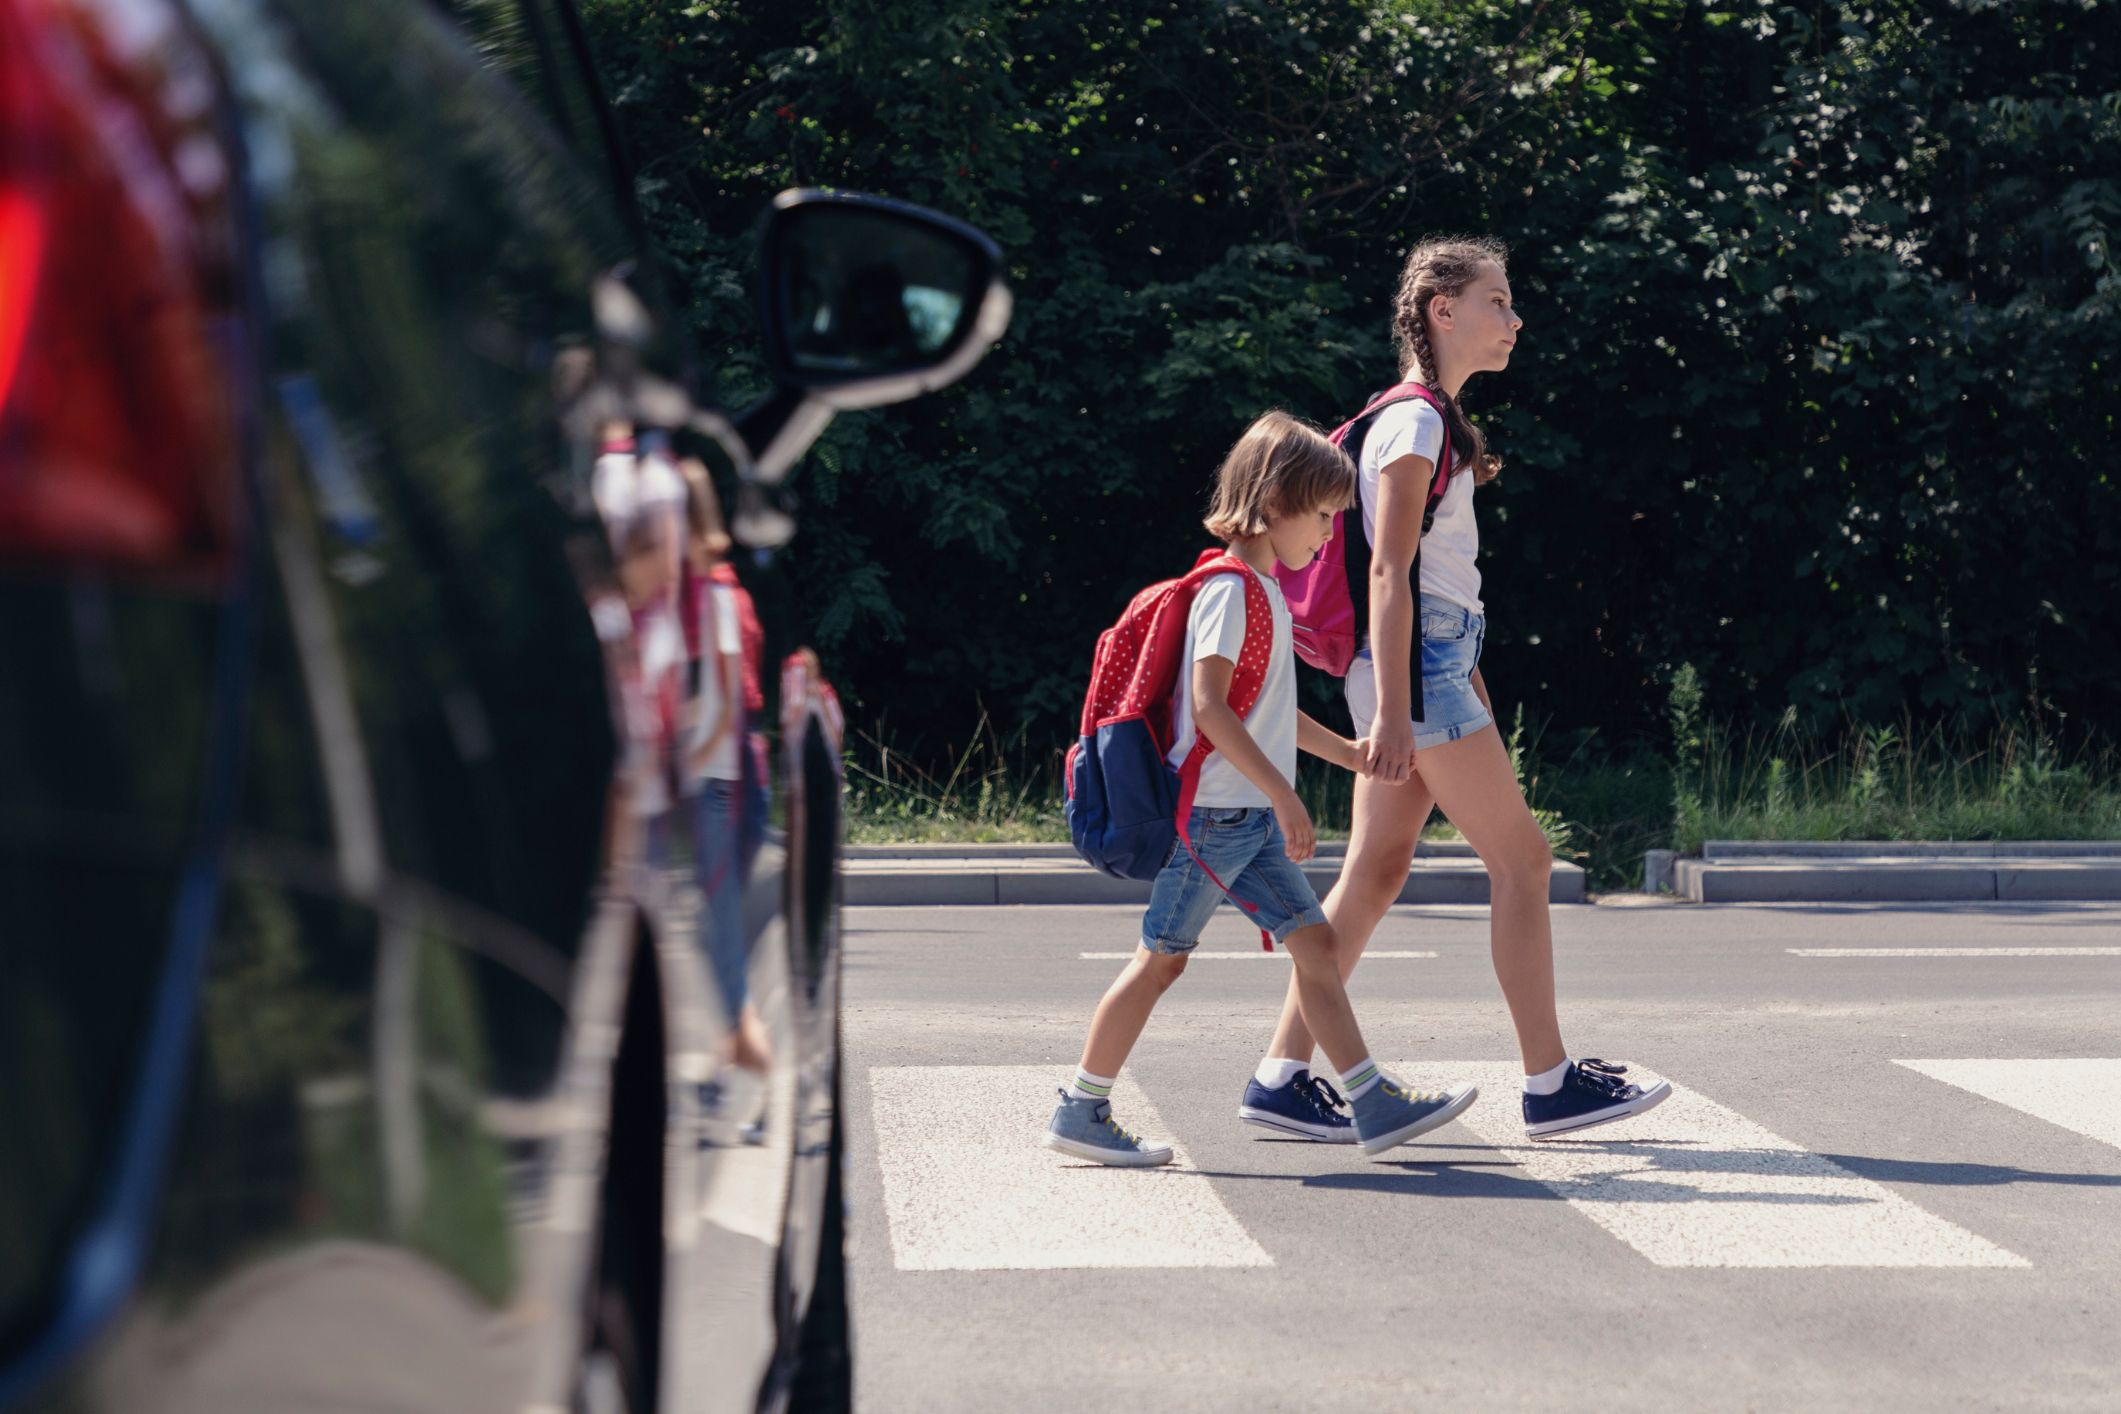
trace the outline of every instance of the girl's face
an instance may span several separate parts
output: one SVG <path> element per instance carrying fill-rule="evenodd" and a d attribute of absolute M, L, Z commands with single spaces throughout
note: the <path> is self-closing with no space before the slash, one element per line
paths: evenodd
<path fill-rule="evenodd" d="M 1501 266 L 1489 261 L 1459 295 L 1436 300 L 1435 337 L 1451 346 L 1454 361 L 1468 373 L 1501 371 L 1506 368 L 1524 322 L 1514 312 L 1509 282 Z"/>
<path fill-rule="evenodd" d="M 1270 516 L 1267 532 L 1268 539 L 1278 561 L 1289 570 L 1300 570 L 1312 563 L 1330 535 L 1333 517 L 1331 511 L 1313 510 L 1294 514 Z"/>

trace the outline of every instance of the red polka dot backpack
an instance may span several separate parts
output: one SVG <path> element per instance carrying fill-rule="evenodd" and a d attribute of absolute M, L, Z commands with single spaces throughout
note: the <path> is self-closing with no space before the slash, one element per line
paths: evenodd
<path fill-rule="evenodd" d="M 1117 623 L 1098 639 L 1077 743 L 1066 760 L 1066 813 L 1076 850 L 1088 863 L 1118 878 L 1153 880 L 1181 843 L 1199 862 L 1187 826 L 1203 763 L 1215 747 L 1200 733 L 1181 768 L 1174 770 L 1167 761 L 1174 742 L 1174 701 L 1192 602 L 1201 586 L 1216 574 L 1237 573 L 1245 583 L 1246 629 L 1227 701 L 1241 719 L 1249 713 L 1264 685 L 1272 641 L 1272 610 L 1260 579 L 1226 549 L 1210 549 L 1183 578 L 1156 583 L 1137 593 Z M 1222 888 L 1222 882 L 1202 863 L 1202 870 Z"/>

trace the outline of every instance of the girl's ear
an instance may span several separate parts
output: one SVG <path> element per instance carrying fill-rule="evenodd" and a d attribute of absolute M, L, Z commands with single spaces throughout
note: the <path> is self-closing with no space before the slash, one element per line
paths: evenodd
<path fill-rule="evenodd" d="M 1439 328 L 1451 328 L 1451 301 L 1448 295 L 1438 293 L 1431 296 L 1429 303 L 1429 316 L 1432 327 Z"/>

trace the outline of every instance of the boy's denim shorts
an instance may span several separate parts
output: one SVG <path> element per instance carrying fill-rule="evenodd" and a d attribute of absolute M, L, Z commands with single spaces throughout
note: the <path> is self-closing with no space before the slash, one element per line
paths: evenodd
<path fill-rule="evenodd" d="M 1288 859 L 1284 835 L 1271 809 L 1203 807 L 1192 810 L 1188 825 L 1194 850 L 1236 898 L 1248 906 L 1245 917 L 1279 942 L 1296 929 L 1327 921 L 1313 888 L 1300 867 Z M 1201 868 L 1183 841 L 1174 841 L 1173 850 L 1154 882 L 1142 930 L 1141 946 L 1155 953 L 1181 955 L 1192 952 L 1207 921 L 1225 895 Z"/>
<path fill-rule="evenodd" d="M 1419 601 L 1420 661 L 1423 720 L 1415 724 L 1414 748 L 1420 750 L 1458 740 L 1492 723 L 1492 716 L 1472 687 L 1472 674 L 1478 662 L 1485 635 L 1485 617 L 1441 596 L 1422 594 Z M 1367 642 L 1351 665 L 1345 680 L 1345 691 L 1357 737 L 1368 737 L 1375 722 L 1378 700 L 1375 665 Z"/>

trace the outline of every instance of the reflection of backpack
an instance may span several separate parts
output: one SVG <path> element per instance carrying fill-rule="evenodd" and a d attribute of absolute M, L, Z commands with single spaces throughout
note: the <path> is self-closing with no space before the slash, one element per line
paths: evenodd
<path fill-rule="evenodd" d="M 764 637 L 752 597 L 742 585 L 732 565 L 724 561 L 708 572 L 711 584 L 727 587 L 734 594 L 738 614 L 745 708 L 748 720 L 755 724 L 763 711 L 764 701 L 761 679 Z"/>
<path fill-rule="evenodd" d="M 1370 550 L 1359 505 L 1336 515 L 1328 546 L 1337 541 L 1344 547 L 1340 555 L 1325 551 L 1304 569 L 1292 571 L 1277 563 L 1276 576 L 1291 611 L 1294 648 L 1303 660 L 1335 676 L 1345 676 L 1368 629 Z M 1336 429 L 1329 438 L 1359 466 L 1364 441 L 1377 415 L 1387 407 L 1419 397 L 1444 415 L 1441 399 L 1423 384 L 1408 382 L 1395 385 L 1375 397 L 1360 415 Z M 1426 536 L 1448 485 L 1452 463 L 1449 420 L 1446 416 L 1444 438 L 1424 508 L 1422 530 Z M 1419 592 L 1419 547 L 1411 574 Z M 1414 717 L 1420 720 L 1418 695 Z"/>
<path fill-rule="evenodd" d="M 1173 702 L 1183 661 L 1191 605 L 1201 586 L 1214 575 L 1235 572 L 1243 577 L 1247 627 L 1227 702 L 1241 719 L 1250 712 L 1264 685 L 1273 643 L 1272 609 L 1257 575 L 1226 550 L 1210 550 L 1183 578 L 1155 583 L 1136 595 L 1118 622 L 1098 639 L 1078 742 L 1068 753 L 1065 770 L 1067 818 L 1077 852 L 1090 864 L 1121 879 L 1154 880 L 1178 843 L 1195 855 L 1187 826 L 1203 763 L 1214 748 L 1205 733 L 1198 733 L 1182 767 L 1174 771 L 1168 761 L 1173 742 Z M 1202 862 L 1200 867 L 1227 894 L 1228 890 Z"/>

